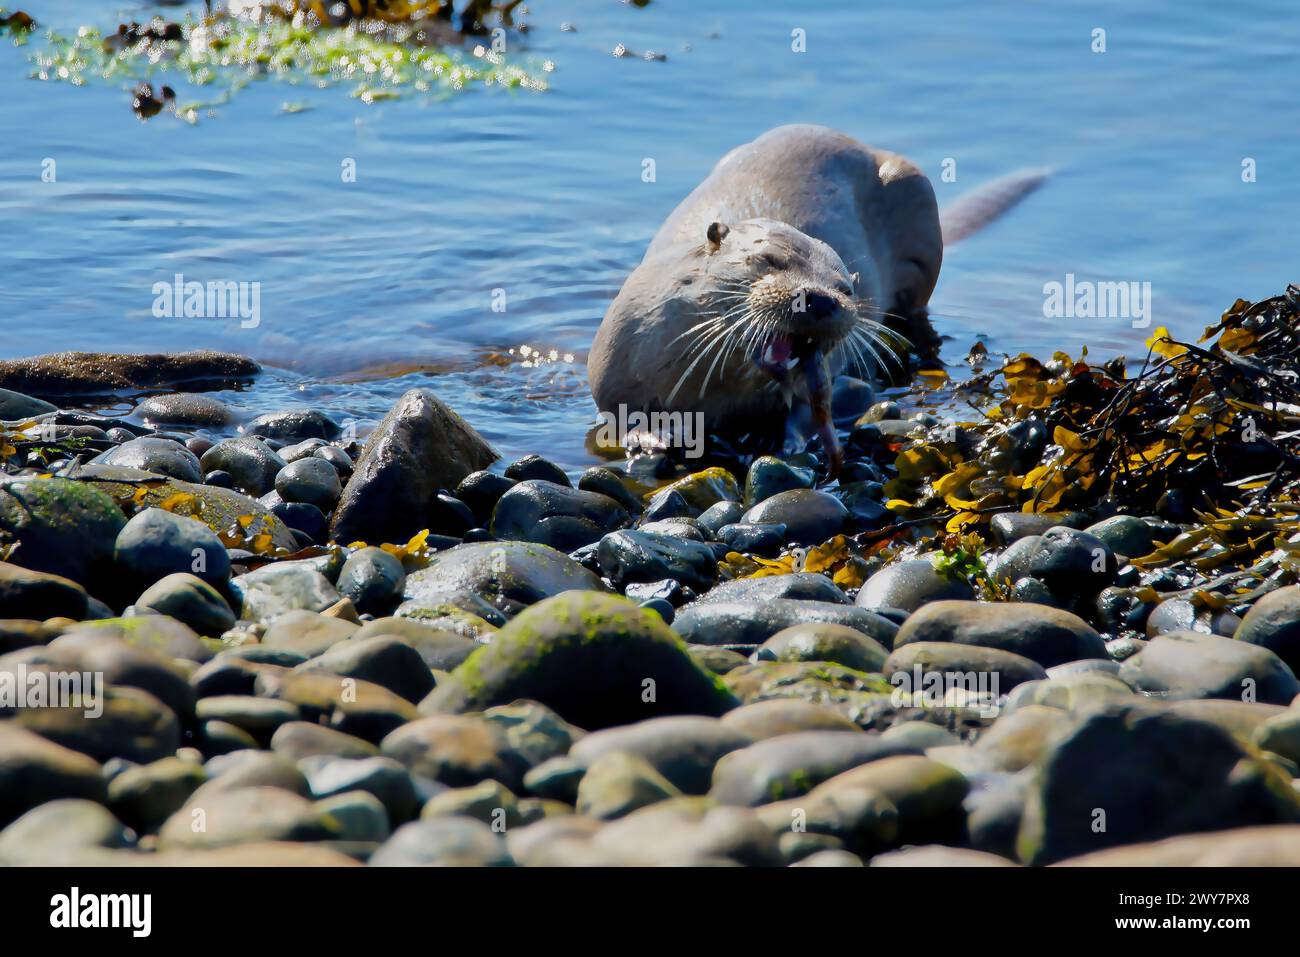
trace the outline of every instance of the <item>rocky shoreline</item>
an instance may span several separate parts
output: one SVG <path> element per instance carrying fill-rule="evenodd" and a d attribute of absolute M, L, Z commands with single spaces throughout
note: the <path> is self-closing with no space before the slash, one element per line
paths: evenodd
<path fill-rule="evenodd" d="M 537 454 L 500 466 L 496 451 L 428 389 L 407 392 L 363 442 L 345 434 L 335 409 L 289 409 L 234 426 L 229 408 L 186 383 L 256 374 L 256 368 L 211 355 L 158 361 L 47 357 L 0 364 L 0 636 L 0 864 L 751 865 L 755 866 L 1300 864 L 1300 591 L 1289 555 L 1288 488 L 1232 513 L 1250 547 L 1211 539 L 1221 516 L 1176 497 L 1142 498 L 1135 483 L 1093 496 L 1077 475 L 1058 490 L 1044 470 L 1102 450 L 1092 432 L 1066 428 L 1052 417 L 1104 374 L 1088 363 L 999 367 L 1004 421 L 956 424 L 841 381 L 836 407 L 849 456 L 839 483 L 827 486 L 816 447 L 792 456 L 683 461 L 661 452 L 593 467 L 575 478 Z M 44 401 L 107 389 L 146 388 L 141 426 Z M 1120 390 L 1143 379 L 1106 367 Z"/>

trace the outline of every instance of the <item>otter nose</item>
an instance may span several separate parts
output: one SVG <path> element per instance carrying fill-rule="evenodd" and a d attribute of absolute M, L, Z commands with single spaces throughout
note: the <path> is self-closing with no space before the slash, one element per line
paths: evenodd
<path fill-rule="evenodd" d="M 827 318 L 833 314 L 837 307 L 837 302 L 833 297 L 821 291 L 805 288 L 802 292 L 805 312 L 813 318 L 818 319 Z"/>

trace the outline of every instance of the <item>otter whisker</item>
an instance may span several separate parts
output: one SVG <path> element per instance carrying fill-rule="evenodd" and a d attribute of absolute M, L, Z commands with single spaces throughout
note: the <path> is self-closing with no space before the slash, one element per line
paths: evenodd
<path fill-rule="evenodd" d="M 875 362 L 877 367 L 885 367 L 894 366 L 901 372 L 903 368 L 902 360 L 894 349 L 883 339 L 875 335 L 868 327 L 856 326 L 850 333 L 859 346 L 865 349 Z"/>
<path fill-rule="evenodd" d="M 847 366 L 851 360 L 852 367 L 861 374 L 871 375 L 871 366 L 863 352 L 862 347 L 851 332 L 836 348 L 836 352 L 841 354 Z"/>
<path fill-rule="evenodd" d="M 705 346 L 683 372 L 677 381 L 665 402 L 671 404 L 679 391 L 696 366 L 712 351 L 714 347 L 724 340 L 735 326 L 724 326 L 709 333 Z"/>
<path fill-rule="evenodd" d="M 714 371 L 721 365 L 724 376 L 726 367 L 735 353 L 746 349 L 748 343 L 763 336 L 768 325 L 775 322 L 776 312 L 770 307 L 749 311 L 735 323 L 735 330 L 739 332 L 739 336 L 729 336 L 708 371 L 701 389 L 700 397 L 703 398 L 703 393 L 712 377 Z"/>
<path fill-rule="evenodd" d="M 736 346 L 733 341 L 729 347 L 728 341 L 733 340 L 738 333 L 742 333 L 749 328 L 747 317 L 734 323 L 723 341 L 723 345 L 719 350 L 708 370 L 699 391 L 699 398 L 703 399 L 705 391 L 712 376 L 720 361 L 725 357 L 729 360 Z"/>
<path fill-rule="evenodd" d="M 707 319 L 691 327 L 672 340 L 669 344 L 674 345 L 677 341 L 697 333 L 702 339 L 707 339 L 708 335 L 726 325 L 727 320 L 744 311 L 744 304 L 733 307 L 724 314 Z M 692 350 L 697 347 L 698 343 L 691 347 Z"/>
<path fill-rule="evenodd" d="M 710 319 L 696 324 L 683 332 L 670 341 L 669 345 L 672 345 L 681 340 L 694 335 L 699 331 L 712 326 L 716 326 L 722 323 L 721 317 L 715 317 Z"/>

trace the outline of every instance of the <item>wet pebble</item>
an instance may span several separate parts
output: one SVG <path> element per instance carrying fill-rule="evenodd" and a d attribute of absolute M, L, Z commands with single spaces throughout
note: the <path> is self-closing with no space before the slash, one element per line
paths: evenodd
<path fill-rule="evenodd" d="M 809 489 L 797 489 L 781 492 L 751 507 L 741 519 L 746 523 L 782 524 L 786 526 L 788 539 L 796 544 L 811 545 L 820 544 L 842 530 L 848 518 L 848 511 L 840 501 L 830 494 Z"/>
<path fill-rule="evenodd" d="M 142 401 L 134 411 L 150 426 L 184 426 L 202 428 L 222 428 L 235 422 L 234 412 L 223 402 L 215 397 L 198 393 L 176 393 L 167 395 L 152 396 Z"/>
<path fill-rule="evenodd" d="M 114 548 L 115 565 L 139 587 L 151 585 L 169 574 L 180 572 L 192 573 L 211 585 L 223 586 L 230 575 L 230 562 L 225 547 L 215 533 L 204 522 L 157 508 L 147 508 L 135 513 L 118 534 Z"/>
<path fill-rule="evenodd" d="M 311 438 L 331 440 L 339 436 L 341 428 L 332 417 L 318 410 L 291 410 L 260 415 L 245 425 L 243 431 L 248 435 L 283 441 L 295 442 Z"/>
<path fill-rule="evenodd" d="M 869 609 L 896 608 L 911 612 L 931 601 L 952 599 L 959 600 L 970 600 L 974 598 L 974 591 L 966 580 L 955 575 L 940 573 L 929 558 L 897 562 L 871 576 L 863 585 L 856 599 L 856 605 Z"/>
<path fill-rule="evenodd" d="M 502 496 L 494 510 L 490 530 L 497 538 L 528 541 L 550 546 L 562 551 L 570 551 L 599 540 L 605 534 L 628 524 L 630 517 L 626 510 L 615 501 L 598 493 L 586 492 L 545 480 L 531 479 L 518 483 Z"/>
<path fill-rule="evenodd" d="M 236 487 L 253 496 L 261 496 L 273 488 L 276 477 L 287 463 L 258 438 L 249 436 L 224 439 L 203 454 L 200 463 L 204 474 L 219 471 L 230 474 Z"/>
<path fill-rule="evenodd" d="M 150 437 L 132 438 L 92 460 L 99 463 L 140 469 L 186 481 L 199 482 L 202 477 L 199 458 L 182 444 L 170 439 Z"/>
<path fill-rule="evenodd" d="M 573 486 L 564 470 L 539 455 L 530 454 L 510 464 L 505 470 L 505 477 L 520 482 L 531 480 L 541 480 L 568 487 Z"/>
<path fill-rule="evenodd" d="M 717 579 L 717 567 L 713 551 L 703 544 L 667 535 L 641 530 L 624 530 L 605 535 L 600 541 L 597 556 L 602 573 L 620 588 L 631 582 L 656 582 L 667 578 L 679 581 L 683 586 L 705 590 Z"/>
<path fill-rule="evenodd" d="M 744 502 L 751 507 L 785 491 L 813 488 L 816 476 L 811 470 L 794 468 L 777 458 L 770 456 L 763 456 L 754 460 L 746 475 L 744 494 Z"/>
<path fill-rule="evenodd" d="M 777 557 L 784 547 L 787 531 L 786 526 L 779 524 L 763 524 L 735 523 L 722 526 L 716 530 L 716 536 L 732 551 L 771 558 Z"/>

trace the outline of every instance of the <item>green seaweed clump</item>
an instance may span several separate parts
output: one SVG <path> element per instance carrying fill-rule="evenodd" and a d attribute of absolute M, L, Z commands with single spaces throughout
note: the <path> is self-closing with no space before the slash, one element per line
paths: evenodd
<path fill-rule="evenodd" d="M 313 17 L 247 19 L 221 14 L 175 24 L 156 18 L 148 24 L 124 24 L 107 37 L 94 27 L 81 27 L 74 36 L 49 31 L 44 45 L 30 54 L 34 79 L 83 85 L 93 80 L 118 81 L 133 85 L 157 77 L 225 91 L 220 103 L 254 80 L 270 77 L 295 85 L 348 87 L 352 96 L 368 103 L 414 93 L 443 99 L 475 87 L 545 91 L 551 63 L 525 67 L 509 63 L 500 51 L 480 44 L 468 51 L 426 44 L 431 37 L 417 25 L 396 25 L 379 21 L 353 21 L 339 27 L 318 24 Z M 176 114 L 193 123 L 199 108 L 213 104 L 177 104 Z"/>

